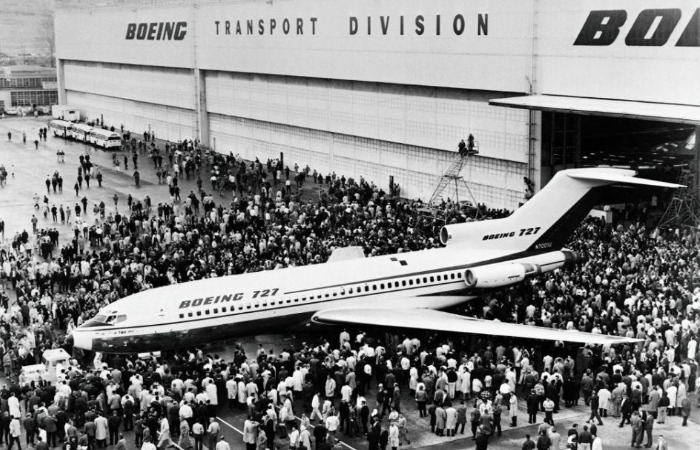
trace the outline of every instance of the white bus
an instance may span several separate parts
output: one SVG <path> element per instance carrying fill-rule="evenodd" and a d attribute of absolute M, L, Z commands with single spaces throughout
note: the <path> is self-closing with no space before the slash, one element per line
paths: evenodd
<path fill-rule="evenodd" d="M 94 129 L 86 124 L 75 123 L 77 124 L 71 124 L 68 133 L 69 137 L 75 140 L 83 142 L 88 142 L 88 137 L 89 133 Z"/>
<path fill-rule="evenodd" d="M 88 137 L 88 141 L 95 146 L 100 147 L 104 149 L 108 149 L 117 148 L 121 147 L 121 137 L 118 133 L 107 130 L 94 128 L 89 134 Z"/>
<path fill-rule="evenodd" d="M 70 122 L 63 120 L 50 120 L 48 126 L 48 128 L 52 131 L 54 136 L 57 137 L 67 138 L 69 131 L 68 131 L 72 124 Z"/>

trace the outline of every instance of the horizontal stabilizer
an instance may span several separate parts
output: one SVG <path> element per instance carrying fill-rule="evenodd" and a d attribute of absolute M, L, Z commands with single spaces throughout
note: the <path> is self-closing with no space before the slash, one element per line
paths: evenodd
<path fill-rule="evenodd" d="M 607 345 L 642 342 L 640 339 L 550 328 L 480 319 L 434 310 L 424 309 L 395 310 L 366 308 L 368 309 L 338 309 L 319 311 L 313 316 L 312 321 L 325 324 L 351 324 L 432 330 L 448 332 L 476 334 L 519 338 Z"/>
<path fill-rule="evenodd" d="M 671 188 L 680 188 L 685 186 L 677 184 L 635 177 L 636 172 L 632 170 L 614 169 L 604 169 L 598 168 L 585 171 L 570 171 L 569 177 L 577 179 L 595 181 L 601 181 L 611 183 L 620 183 L 649 186 Z"/>

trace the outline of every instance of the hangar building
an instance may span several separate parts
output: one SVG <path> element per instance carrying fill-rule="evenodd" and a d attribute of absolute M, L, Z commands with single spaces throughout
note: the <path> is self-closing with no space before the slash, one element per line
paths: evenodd
<path fill-rule="evenodd" d="M 523 201 L 525 176 L 538 188 L 559 169 L 603 162 L 614 164 L 623 148 L 633 153 L 668 141 L 693 149 L 692 132 L 700 121 L 700 10 L 695 0 L 637 1 L 480 0 L 467 2 L 440 0 L 176 0 L 168 2 L 126 2 L 95 8 L 65 6 L 56 12 L 56 31 L 59 101 L 81 109 L 88 119 L 103 117 L 105 123 L 136 131 L 152 129 L 157 137 L 172 140 L 195 138 L 219 152 L 239 154 L 246 158 L 274 158 L 283 153 L 286 164 L 308 165 L 321 171 L 368 179 L 387 189 L 391 175 L 401 187 L 402 196 L 428 198 L 456 153 L 458 141 L 473 133 L 481 152 L 469 164 L 465 174 L 478 201 L 494 207 L 512 208 Z"/>

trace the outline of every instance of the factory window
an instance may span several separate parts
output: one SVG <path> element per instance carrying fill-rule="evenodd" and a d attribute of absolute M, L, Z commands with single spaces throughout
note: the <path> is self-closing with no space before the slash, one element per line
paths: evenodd
<path fill-rule="evenodd" d="M 55 91 L 25 91 L 11 92 L 11 105 L 14 106 L 50 105 L 58 103 L 58 93 Z"/>

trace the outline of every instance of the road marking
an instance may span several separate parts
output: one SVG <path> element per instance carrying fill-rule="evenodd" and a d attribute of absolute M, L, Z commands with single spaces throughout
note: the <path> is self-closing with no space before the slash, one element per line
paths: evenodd
<path fill-rule="evenodd" d="M 216 418 L 221 422 L 237 432 L 241 435 L 245 434 L 240 430 L 229 423 L 223 419 L 217 416 Z"/>

